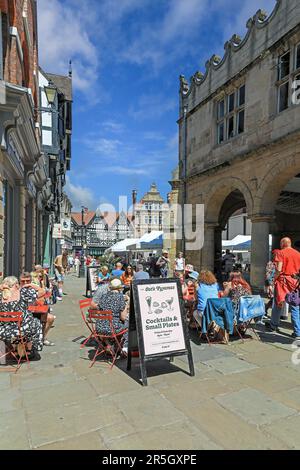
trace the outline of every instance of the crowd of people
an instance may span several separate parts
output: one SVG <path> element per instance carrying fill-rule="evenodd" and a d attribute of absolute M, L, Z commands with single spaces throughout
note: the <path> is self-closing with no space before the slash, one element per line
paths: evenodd
<path fill-rule="evenodd" d="M 234 318 L 234 330 L 240 336 L 246 331 L 245 324 L 239 321 L 240 299 L 252 295 L 252 289 L 240 270 L 236 269 L 234 265 L 234 258 L 228 250 L 224 255 L 224 265 L 227 276 L 224 282 L 220 282 L 215 273 L 205 269 L 200 272 L 195 271 L 193 266 L 186 263 L 183 253 L 179 253 L 171 267 L 168 253 L 165 249 L 160 257 L 150 256 L 145 264 L 138 264 L 135 269 L 130 265 L 123 266 L 119 261 L 111 271 L 106 265 L 102 267 L 97 279 L 98 287 L 93 298 L 93 307 L 102 310 L 113 310 L 115 330 L 120 331 L 127 327 L 129 306 L 129 299 L 128 292 L 133 279 L 141 279 L 175 277 L 180 279 L 188 324 L 191 329 L 201 329 L 203 316 L 209 299 L 229 298 L 232 302 Z M 300 253 L 292 247 L 290 238 L 284 238 L 281 242 L 281 248 L 273 252 L 274 260 L 267 265 L 266 284 L 266 290 L 270 300 L 266 305 L 265 311 L 255 319 L 256 323 L 265 326 L 266 330 L 278 332 L 280 318 L 286 318 L 284 311 L 290 311 L 293 329 L 292 338 L 300 339 L 300 313 L 299 306 L 287 305 L 285 296 L 297 289 L 299 282 L 294 276 L 300 271 Z M 99 332 L 108 332 L 108 325 L 98 323 L 97 327 Z M 125 333 L 124 352 L 126 353 L 127 337 Z M 268 316 L 268 308 L 272 308 L 271 320 Z"/>

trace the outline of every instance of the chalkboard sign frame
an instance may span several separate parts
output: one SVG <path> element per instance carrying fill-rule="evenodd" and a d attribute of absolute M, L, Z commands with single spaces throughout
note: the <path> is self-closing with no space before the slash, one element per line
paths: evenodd
<path fill-rule="evenodd" d="M 166 279 L 160 279 L 138 280 L 132 282 L 130 300 L 130 309 L 128 331 L 128 347 L 127 370 L 131 370 L 132 352 L 139 351 L 140 366 L 141 372 L 141 381 L 144 386 L 148 385 L 147 377 L 146 362 L 166 357 L 173 361 L 173 358 L 179 356 L 187 355 L 188 359 L 190 374 L 191 377 L 195 376 L 194 366 L 190 342 L 188 327 L 182 294 L 182 287 L 179 279 L 168 278 Z M 138 285 L 149 285 L 154 286 L 158 284 L 168 284 L 172 283 L 177 285 L 177 289 L 183 332 L 185 347 L 183 350 L 146 355 L 142 325 L 142 321 L 138 289 Z"/>
<path fill-rule="evenodd" d="M 87 266 L 86 269 L 86 297 L 92 297 L 94 291 L 92 290 L 91 279 L 91 271 L 92 269 L 97 271 L 97 276 L 99 273 L 101 268 L 98 266 Z"/>

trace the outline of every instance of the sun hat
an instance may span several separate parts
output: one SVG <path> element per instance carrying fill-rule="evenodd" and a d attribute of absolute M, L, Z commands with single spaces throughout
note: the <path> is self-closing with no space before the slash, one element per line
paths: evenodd
<path fill-rule="evenodd" d="M 188 277 L 194 280 L 198 280 L 199 276 L 199 273 L 196 271 L 194 271 L 190 273 Z"/>
<path fill-rule="evenodd" d="M 187 264 L 185 268 L 185 271 L 188 272 L 193 272 L 194 270 L 194 269 L 193 265 Z"/>
<path fill-rule="evenodd" d="M 110 283 L 110 290 L 118 290 L 123 289 L 123 287 L 122 283 L 120 279 L 113 279 Z"/>
<path fill-rule="evenodd" d="M 162 252 L 162 254 L 169 254 L 168 250 L 164 249 Z"/>

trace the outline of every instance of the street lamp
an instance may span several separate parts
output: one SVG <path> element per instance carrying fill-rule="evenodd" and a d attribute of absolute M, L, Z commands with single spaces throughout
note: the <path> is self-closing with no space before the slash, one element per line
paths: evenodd
<path fill-rule="evenodd" d="M 55 103 L 57 95 L 57 89 L 51 81 L 48 82 L 50 83 L 46 86 L 44 86 L 44 89 L 48 103 L 49 105 L 53 106 Z"/>

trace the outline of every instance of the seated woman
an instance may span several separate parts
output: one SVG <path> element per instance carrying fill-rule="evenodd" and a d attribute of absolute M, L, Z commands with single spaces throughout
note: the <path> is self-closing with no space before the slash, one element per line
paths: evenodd
<path fill-rule="evenodd" d="M 120 279 L 123 284 L 124 288 L 124 293 L 128 291 L 130 289 L 131 283 L 133 279 L 134 275 L 133 268 L 129 265 L 128 265 L 125 271 L 122 275 Z"/>
<path fill-rule="evenodd" d="M 199 273 L 193 270 L 189 275 L 185 283 L 183 274 L 180 278 L 182 285 L 183 300 L 184 300 L 187 313 L 187 318 L 189 321 L 189 327 L 192 329 L 197 328 L 193 318 L 193 313 L 196 307 L 196 301 L 198 285 L 198 281 Z"/>
<path fill-rule="evenodd" d="M 32 274 L 25 272 L 20 275 L 20 287 L 28 290 L 33 288 L 36 292 L 36 297 L 35 301 L 37 301 L 41 306 L 46 304 L 44 297 L 46 292 L 45 288 L 41 287 L 41 282 L 37 285 L 38 284 L 32 280 Z M 53 325 L 56 316 L 49 312 L 47 315 L 47 321 L 43 332 L 44 338 L 43 344 L 46 346 L 55 346 L 55 344 L 47 339 L 48 334 L 50 330 Z M 39 279 L 41 280 L 42 273 L 38 270 L 39 271 L 35 271 L 38 275 Z"/>
<path fill-rule="evenodd" d="M 207 304 L 207 300 L 213 298 L 218 298 L 219 294 L 219 287 L 216 278 L 212 272 L 208 270 L 201 270 L 199 278 L 199 287 L 197 293 L 198 302 L 197 305 L 197 309 L 194 313 L 194 317 L 198 324 L 202 327 L 202 317 Z"/>
<path fill-rule="evenodd" d="M 242 296 L 246 296 L 252 294 L 251 288 L 242 275 L 240 271 L 235 271 L 230 274 L 229 278 L 229 282 L 224 282 L 224 291 L 223 296 L 231 298 L 233 304 L 234 310 L 234 314 L 237 316 L 239 312 L 239 301 Z"/>
<path fill-rule="evenodd" d="M 110 277 L 109 270 L 107 266 L 103 266 L 101 269 L 100 273 L 98 275 L 98 284 L 102 284 L 107 283 L 110 281 Z"/>
<path fill-rule="evenodd" d="M 21 327 L 21 333 L 24 337 L 26 341 L 26 346 L 30 360 L 40 359 L 38 352 L 43 349 L 43 337 L 42 326 L 39 320 L 33 317 L 33 316 L 28 310 L 28 306 L 36 301 L 37 297 L 37 293 L 34 288 L 27 286 L 20 288 L 20 286 L 17 278 L 12 276 L 4 279 L 0 291 L 0 311 L 5 312 L 23 312 L 23 317 Z M 19 355 L 24 355 L 24 352 L 19 340 L 19 331 L 17 323 L 0 323 L 0 340 L 16 344 Z"/>
<path fill-rule="evenodd" d="M 102 296 L 99 301 L 99 306 L 100 310 L 105 311 L 112 311 L 113 315 L 113 324 L 116 334 L 128 328 L 128 306 L 125 301 L 122 291 L 123 291 L 123 286 L 121 280 L 117 279 L 113 279 L 110 283 L 109 288 L 109 292 Z M 110 323 L 106 321 L 96 321 L 96 329 L 99 334 L 109 335 L 113 333 L 111 330 Z M 128 345 L 128 331 L 124 335 L 123 350 L 122 348 L 123 355 L 127 355 Z"/>

